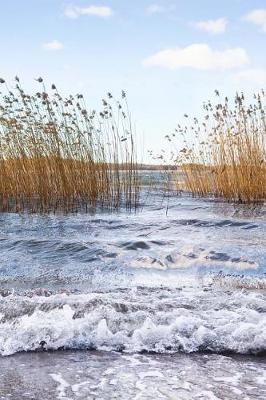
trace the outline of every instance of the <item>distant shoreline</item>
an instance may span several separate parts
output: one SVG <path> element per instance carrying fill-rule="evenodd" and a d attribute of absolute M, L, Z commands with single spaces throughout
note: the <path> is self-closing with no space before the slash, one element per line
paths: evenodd
<path fill-rule="evenodd" d="M 137 164 L 136 166 L 136 170 L 144 170 L 153 171 L 170 170 L 176 170 L 177 168 L 177 166 L 175 165 L 171 165 L 149 164 Z"/>

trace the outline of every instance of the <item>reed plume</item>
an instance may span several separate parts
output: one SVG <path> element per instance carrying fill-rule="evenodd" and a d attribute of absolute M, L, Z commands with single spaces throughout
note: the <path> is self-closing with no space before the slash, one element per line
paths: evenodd
<path fill-rule="evenodd" d="M 15 77 L 16 87 L 10 91 L 4 79 L 0 79 L 1 88 L 0 97 L 0 211 L 7 211 L 72 211 L 82 208 L 87 210 L 98 205 L 114 208 L 119 207 L 122 203 L 129 208 L 138 206 L 139 184 L 137 170 L 135 135 L 133 130 L 125 92 L 123 92 L 120 100 L 116 101 L 110 92 L 102 102 L 104 108 L 99 112 L 87 109 L 83 95 L 79 94 L 65 98 L 60 93 L 54 83 L 48 92 L 42 78 L 38 78 L 39 90 L 34 94 L 27 94 L 21 85 L 18 77 Z"/>
<path fill-rule="evenodd" d="M 201 124 L 195 117 L 191 126 L 182 127 L 179 125 L 174 134 L 166 136 L 169 141 L 174 142 L 174 137 L 182 138 L 183 146 L 174 157 L 175 162 L 182 171 L 183 179 L 178 184 L 179 189 L 188 190 L 194 195 L 205 196 L 212 195 L 231 201 L 243 203 L 253 203 L 265 201 L 266 197 L 266 127 L 265 104 L 265 93 L 262 91 L 254 95 L 252 104 L 247 105 L 244 94 L 236 94 L 232 107 L 228 98 L 214 105 L 210 102 L 204 104 L 205 117 Z M 218 90 L 215 95 L 220 96 Z"/>

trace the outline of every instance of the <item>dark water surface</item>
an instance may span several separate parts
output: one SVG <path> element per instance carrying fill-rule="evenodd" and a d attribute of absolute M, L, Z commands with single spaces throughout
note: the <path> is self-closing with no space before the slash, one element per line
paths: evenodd
<path fill-rule="evenodd" d="M 211 200 L 198 200 L 187 197 L 169 197 L 166 204 L 158 194 L 142 195 L 146 205 L 136 213 L 108 213 L 64 215 L 34 215 L 0 214 L 0 399 L 242 399 L 266 399 L 266 394 L 266 251 L 266 210 L 264 206 L 235 206 Z"/>

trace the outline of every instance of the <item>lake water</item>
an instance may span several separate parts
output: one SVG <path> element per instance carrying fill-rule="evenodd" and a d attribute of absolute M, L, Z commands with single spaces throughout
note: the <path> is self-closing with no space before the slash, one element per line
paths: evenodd
<path fill-rule="evenodd" d="M 0 399 L 191 399 L 266 399 L 266 208 L 262 206 L 235 206 L 213 200 L 195 199 L 185 196 L 170 196 L 163 201 L 159 193 L 142 193 L 143 206 L 135 214 L 122 210 L 118 213 L 99 212 L 95 214 L 52 215 L 0 214 Z"/>

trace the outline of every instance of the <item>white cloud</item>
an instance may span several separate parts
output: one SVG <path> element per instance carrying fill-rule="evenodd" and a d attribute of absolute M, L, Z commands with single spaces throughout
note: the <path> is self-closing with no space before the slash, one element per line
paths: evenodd
<path fill-rule="evenodd" d="M 252 11 L 244 17 L 244 20 L 248 21 L 258 26 L 262 29 L 262 31 L 266 32 L 266 9 L 257 9 Z"/>
<path fill-rule="evenodd" d="M 251 68 L 239 72 L 236 74 L 235 75 L 235 79 L 239 81 L 243 81 L 253 83 L 259 85 L 266 85 L 266 69 L 260 68 Z"/>
<path fill-rule="evenodd" d="M 220 19 L 213 20 L 199 21 L 194 23 L 194 26 L 199 29 L 206 32 L 213 34 L 217 34 L 224 33 L 226 29 L 227 21 L 225 18 L 218 18 Z"/>
<path fill-rule="evenodd" d="M 58 40 L 54 40 L 50 42 L 48 42 L 43 44 L 43 48 L 46 50 L 50 50 L 55 51 L 60 50 L 64 48 L 64 45 L 60 42 Z"/>
<path fill-rule="evenodd" d="M 156 4 L 150 4 L 152 5 L 148 6 L 146 10 L 148 14 L 155 14 L 162 13 L 166 10 L 165 9 L 163 6 Z"/>
<path fill-rule="evenodd" d="M 170 69 L 175 69 L 187 67 L 202 70 L 210 70 L 221 69 L 221 70 L 238 68 L 247 65 L 249 62 L 249 58 L 244 48 L 231 48 L 223 50 L 214 50 L 206 44 L 193 44 L 183 48 L 172 48 L 163 50 L 147 58 L 143 61 L 143 65 L 147 67 L 153 67 L 155 66 Z"/>
<path fill-rule="evenodd" d="M 92 5 L 87 7 L 81 7 L 70 5 L 65 8 L 65 13 L 64 11 L 65 16 L 70 18 L 74 18 L 74 19 L 84 15 L 91 16 L 95 16 L 103 18 L 108 18 L 112 16 L 113 15 L 113 11 L 110 7 L 106 6 L 96 6 Z"/>
<path fill-rule="evenodd" d="M 146 9 L 146 13 L 151 15 L 154 14 L 170 13 L 174 11 L 176 8 L 174 4 L 162 5 L 154 3 L 154 4 L 149 5 Z"/>

